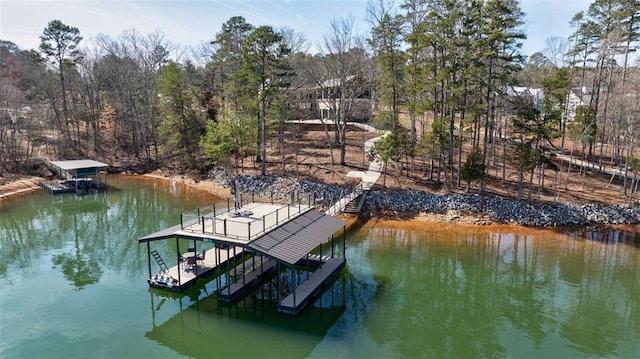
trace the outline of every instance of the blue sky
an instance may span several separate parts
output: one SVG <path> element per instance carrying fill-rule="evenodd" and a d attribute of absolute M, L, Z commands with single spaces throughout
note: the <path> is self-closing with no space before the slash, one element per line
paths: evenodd
<path fill-rule="evenodd" d="M 100 33 L 116 37 L 125 30 L 135 28 L 142 35 L 158 30 L 164 33 L 166 39 L 182 46 L 194 46 L 212 39 L 224 23 L 232 16 L 239 15 L 255 26 L 266 25 L 277 27 L 287 26 L 303 34 L 314 44 L 321 42 L 323 36 L 328 30 L 331 19 L 350 15 L 355 19 L 361 32 L 365 32 L 367 28 L 365 21 L 367 0 L 174 0 L 0 0 L 0 39 L 12 41 L 24 49 L 37 48 L 40 34 L 50 20 L 58 19 L 67 24 L 79 28 L 85 39 L 89 39 Z M 543 50 L 545 39 L 552 36 L 566 37 L 572 32 L 568 23 L 575 13 L 588 8 L 591 0 L 521 0 L 521 7 L 526 14 L 525 26 L 528 37 L 523 46 L 523 53 L 527 55 Z"/>

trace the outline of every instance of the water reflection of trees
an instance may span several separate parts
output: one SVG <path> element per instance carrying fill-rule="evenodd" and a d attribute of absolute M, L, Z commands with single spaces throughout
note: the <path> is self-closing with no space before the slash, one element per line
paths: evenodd
<path fill-rule="evenodd" d="M 509 351 L 515 349 L 504 340 L 515 335 L 527 337 L 535 350 L 554 345 L 550 337 L 559 335 L 567 341 L 567 354 L 579 352 L 585 355 L 617 355 L 617 346 L 638 336 L 638 318 L 637 281 L 638 251 L 634 248 L 590 242 L 548 243 L 542 238 L 529 235 L 454 233 L 443 232 L 422 234 L 412 231 L 392 229 L 370 229 L 369 235 L 374 238 L 366 252 L 380 290 L 366 324 L 372 338 L 380 344 L 391 344 L 398 355 L 409 357 L 424 356 L 477 357 L 514 355 Z"/>
<path fill-rule="evenodd" d="M 36 194 L 24 197 L 18 202 L 3 205 L 0 221 L 0 275 L 4 275 L 11 265 L 22 272 L 31 271 L 41 261 L 50 261 L 75 286 L 80 287 L 98 281 L 105 268 L 119 272 L 130 278 L 138 278 L 141 273 L 146 273 L 146 247 L 137 244 L 137 238 L 179 222 L 179 212 L 192 209 L 200 204 L 196 196 L 186 196 L 182 190 L 173 195 L 159 187 L 160 183 L 115 179 L 109 179 L 108 184 L 113 187 L 106 192 L 83 196 L 67 195 L 52 196 Z M 158 244 L 159 251 L 175 251 L 174 243 Z"/>

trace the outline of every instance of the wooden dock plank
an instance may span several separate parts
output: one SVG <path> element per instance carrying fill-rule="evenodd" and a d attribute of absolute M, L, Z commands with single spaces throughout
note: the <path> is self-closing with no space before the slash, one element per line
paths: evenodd
<path fill-rule="evenodd" d="M 305 305 L 309 300 L 312 297 L 320 291 L 323 284 L 327 282 L 331 277 L 335 273 L 343 267 L 346 261 L 341 258 L 332 258 L 327 261 L 309 277 L 310 278 L 298 286 L 295 291 L 282 300 L 278 305 L 278 311 L 290 314 L 297 314 Z"/>

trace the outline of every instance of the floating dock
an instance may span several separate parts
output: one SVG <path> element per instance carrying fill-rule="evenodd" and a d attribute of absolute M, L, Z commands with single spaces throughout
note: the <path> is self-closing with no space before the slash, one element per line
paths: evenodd
<path fill-rule="evenodd" d="M 299 198 L 297 203 L 275 203 L 271 201 L 253 201 L 245 205 L 241 197 L 230 201 L 205 208 L 181 215 L 180 224 L 138 239 L 139 243 L 146 243 L 148 252 L 149 286 L 176 291 L 182 291 L 196 283 L 198 279 L 210 276 L 217 271 L 216 283 L 218 299 L 225 302 L 234 301 L 265 281 L 275 271 L 278 284 L 278 311 L 289 314 L 298 314 L 323 287 L 345 264 L 345 221 L 313 209 L 311 197 L 304 205 Z M 154 241 L 176 239 L 176 254 L 168 256 L 174 264 L 170 269 L 156 250 L 150 246 Z M 283 269 L 291 274 L 291 286 L 285 294 L 280 292 L 281 276 Z M 303 266 L 308 270 L 314 270 L 304 282 L 297 274 L 297 266 Z M 336 251 L 334 236 L 342 228 L 342 251 Z M 152 256 L 159 267 L 157 274 L 152 274 Z M 192 259 L 201 252 L 203 260 L 199 261 Z M 323 251 L 323 243 L 330 243 Z M 189 247 L 185 254 L 185 246 Z M 335 256 L 341 254 L 341 259 Z"/>
<path fill-rule="evenodd" d="M 289 314 L 298 314 L 310 300 L 320 293 L 324 285 L 332 279 L 335 273 L 342 269 L 346 263 L 345 259 L 339 258 L 332 258 L 325 262 L 305 281 L 301 284 L 290 294 L 281 301 L 278 305 L 278 311 Z"/>

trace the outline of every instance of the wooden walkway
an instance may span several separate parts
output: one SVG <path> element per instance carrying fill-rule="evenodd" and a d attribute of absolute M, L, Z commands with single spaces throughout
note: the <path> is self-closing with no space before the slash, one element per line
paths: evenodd
<path fill-rule="evenodd" d="M 298 286 L 293 293 L 284 298 L 278 305 L 278 311 L 289 314 L 298 314 L 310 299 L 319 293 L 325 283 L 330 280 L 333 274 L 340 270 L 345 265 L 346 261 L 341 258 L 332 258 L 327 261 L 309 277 L 310 278 Z"/>
<path fill-rule="evenodd" d="M 218 299 L 226 302 L 230 302 L 236 299 L 244 293 L 249 288 L 259 284 L 264 274 L 269 272 L 274 269 L 276 265 L 276 261 L 268 258 L 262 259 L 262 264 L 257 265 L 255 269 L 249 268 L 243 275 L 242 268 L 242 264 L 236 267 L 232 272 L 236 273 L 240 276 L 236 282 L 222 289 L 218 293 Z M 253 259 L 249 259 L 247 262 L 251 261 Z"/>
<path fill-rule="evenodd" d="M 172 267 L 164 274 L 158 274 L 147 281 L 151 287 L 166 289 L 173 291 L 182 291 L 189 287 L 193 286 L 199 278 L 206 277 L 210 275 L 221 266 L 234 258 L 233 246 L 225 250 L 213 248 L 205 252 L 205 259 L 201 261 L 197 261 L 196 265 L 189 268 L 182 263 Z M 236 247 L 236 257 L 241 256 L 243 252 L 242 248 Z M 220 253 L 220 262 L 218 263 L 217 249 Z"/>

